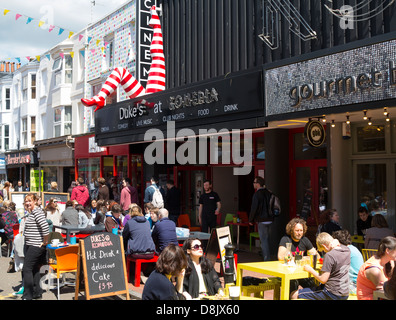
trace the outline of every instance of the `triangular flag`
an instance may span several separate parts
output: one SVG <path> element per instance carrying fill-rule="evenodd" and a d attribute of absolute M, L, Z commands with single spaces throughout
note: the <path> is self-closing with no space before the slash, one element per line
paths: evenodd
<path fill-rule="evenodd" d="M 88 37 L 88 44 L 92 39 L 92 37 Z"/>
<path fill-rule="evenodd" d="M 20 58 L 18 57 L 14 58 L 18 61 L 19 64 L 20 62 Z"/>
<path fill-rule="evenodd" d="M 61 35 L 64 31 L 64 29 L 60 28 L 59 31 L 58 35 Z"/>
<path fill-rule="evenodd" d="M 95 49 L 91 49 L 91 53 L 94 54 L 96 50 Z"/>
<path fill-rule="evenodd" d="M 49 61 L 50 59 L 50 54 L 47 54 L 46 56 Z"/>
<path fill-rule="evenodd" d="M 80 54 L 84 57 L 85 57 L 85 50 L 80 50 Z"/>
<path fill-rule="evenodd" d="M 37 61 L 40 62 L 40 58 L 42 58 L 40 56 L 36 56 Z"/>
<path fill-rule="evenodd" d="M 71 58 L 74 58 L 74 52 L 70 52 Z"/>
<path fill-rule="evenodd" d="M 34 18 L 28 17 L 26 24 L 29 24 L 33 19 Z"/>
<path fill-rule="evenodd" d="M 104 42 L 106 48 L 108 46 L 109 42 L 105 42 L 107 41 Z"/>
<path fill-rule="evenodd" d="M 83 35 L 81 33 L 79 36 L 79 41 L 81 41 L 83 37 Z"/>
<path fill-rule="evenodd" d="M 64 53 L 61 52 L 59 55 L 60 55 L 63 60 L 64 57 Z"/>
<path fill-rule="evenodd" d="M 11 11 L 6 9 L 4 11 L 4 16 L 9 12 Z"/>
<path fill-rule="evenodd" d="M 29 62 L 30 60 L 30 56 L 26 56 L 26 58 Z"/>
<path fill-rule="evenodd" d="M 96 46 L 98 46 L 101 40 L 96 40 Z"/>
<path fill-rule="evenodd" d="M 16 20 L 17 20 L 23 15 L 19 14 L 16 14 L 15 19 Z"/>
<path fill-rule="evenodd" d="M 54 25 L 50 25 L 49 28 L 49 32 L 50 32 L 56 27 Z"/>
<path fill-rule="evenodd" d="M 69 37 L 67 38 L 71 38 L 71 36 L 75 33 L 73 32 L 69 32 Z"/>
<path fill-rule="evenodd" d="M 40 26 L 44 25 L 45 22 L 43 21 L 39 21 L 39 27 L 42 27 Z"/>

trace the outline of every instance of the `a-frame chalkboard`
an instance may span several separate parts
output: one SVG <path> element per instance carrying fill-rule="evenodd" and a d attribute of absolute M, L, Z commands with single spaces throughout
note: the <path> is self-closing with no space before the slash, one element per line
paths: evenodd
<path fill-rule="evenodd" d="M 232 243 L 232 239 L 229 226 L 224 226 L 226 227 L 216 228 L 212 229 L 210 238 L 206 248 L 205 255 L 213 264 L 217 261 L 217 256 L 220 255 L 221 263 L 221 267 L 224 273 L 226 267 L 225 252 L 225 245 L 229 243 L 233 244 Z M 236 265 L 234 260 L 234 281 L 236 281 Z"/>
<path fill-rule="evenodd" d="M 83 239 L 80 239 L 79 254 L 80 256 L 78 265 L 75 294 L 75 300 L 77 300 L 80 289 L 80 285 L 81 279 L 84 279 L 84 289 L 87 300 L 103 297 L 117 295 L 126 294 L 126 300 L 130 299 L 126 272 L 125 257 L 122 237 L 111 233 L 103 232 L 105 233 L 95 233 Z"/>

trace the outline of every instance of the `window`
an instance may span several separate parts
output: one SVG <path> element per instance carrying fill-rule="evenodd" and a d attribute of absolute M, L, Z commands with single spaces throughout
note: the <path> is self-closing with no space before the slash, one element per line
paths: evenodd
<path fill-rule="evenodd" d="M 72 107 L 70 106 L 66 106 L 64 107 L 58 108 L 54 110 L 54 137 L 58 137 L 66 135 L 71 135 L 72 133 Z"/>
<path fill-rule="evenodd" d="M 64 126 L 64 135 L 71 135 L 72 133 L 72 107 L 70 106 L 65 106 Z"/>
<path fill-rule="evenodd" d="M 22 101 L 27 101 L 28 84 L 28 77 L 26 76 L 25 75 L 22 79 Z"/>
<path fill-rule="evenodd" d="M 6 88 L 5 91 L 5 110 L 10 110 L 11 99 L 10 98 L 10 88 Z"/>
<path fill-rule="evenodd" d="M 36 99 L 36 74 L 31 74 L 31 99 Z"/>
<path fill-rule="evenodd" d="M 61 84 L 62 78 L 62 68 L 63 62 L 61 58 L 57 58 L 54 63 L 53 65 L 54 79 L 54 85 L 55 87 Z"/>
<path fill-rule="evenodd" d="M 31 144 L 33 144 L 36 140 L 36 118 L 37 117 L 33 116 L 31 118 L 31 131 L 30 129 L 31 135 Z"/>
<path fill-rule="evenodd" d="M 108 44 L 105 47 L 106 64 L 106 68 L 107 70 L 111 70 L 113 68 L 114 64 L 114 34 L 113 34 L 106 36 L 104 41 Z"/>
<path fill-rule="evenodd" d="M 41 73 L 41 81 L 40 96 L 42 97 L 46 95 L 47 91 L 47 80 L 48 76 L 47 74 L 47 70 L 42 70 Z"/>
<path fill-rule="evenodd" d="M 65 83 L 72 83 L 72 74 L 73 60 L 71 56 L 72 55 L 65 55 Z"/>
<path fill-rule="evenodd" d="M 22 121 L 22 146 L 26 146 L 27 144 L 27 137 L 28 125 L 27 118 L 23 118 Z"/>
<path fill-rule="evenodd" d="M 78 80 L 80 81 L 84 79 L 85 64 L 85 60 L 84 51 L 80 51 L 79 57 L 78 74 Z"/>
<path fill-rule="evenodd" d="M 9 125 L 4 125 L 4 150 L 9 150 Z"/>
<path fill-rule="evenodd" d="M 372 126 L 357 127 L 357 152 L 385 152 L 385 127 L 382 125 L 370 125 Z"/>

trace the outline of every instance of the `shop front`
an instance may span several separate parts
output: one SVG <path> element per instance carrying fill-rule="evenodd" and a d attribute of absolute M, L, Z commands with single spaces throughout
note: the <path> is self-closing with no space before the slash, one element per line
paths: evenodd
<path fill-rule="evenodd" d="M 265 160 L 265 152 L 263 144 L 264 129 L 266 125 L 263 116 L 263 89 L 262 67 L 225 76 L 166 91 L 160 92 L 108 106 L 95 113 L 95 138 L 98 145 L 108 149 L 120 144 L 129 144 L 131 153 L 138 149 L 143 156 L 142 160 L 144 182 L 146 187 L 152 175 L 158 177 L 160 185 L 166 191 L 166 181 L 172 179 L 182 192 L 181 209 L 183 213 L 188 213 L 193 226 L 198 223 L 198 198 L 204 192 L 203 185 L 205 179 L 212 180 L 214 189 L 222 200 L 222 213 L 235 213 L 240 210 L 248 211 L 253 193 L 253 179 L 258 170 L 263 171 Z M 142 98 L 148 101 L 149 107 L 139 104 Z"/>
<path fill-rule="evenodd" d="M 91 191 L 94 188 L 93 183 L 100 177 L 104 177 L 110 189 L 111 197 L 113 199 L 120 193 L 122 185 L 122 179 L 127 177 L 131 178 L 132 183 L 138 190 L 140 199 L 142 204 L 143 186 L 143 155 L 139 153 L 133 153 L 134 151 L 138 152 L 137 148 L 131 148 L 129 144 L 105 147 L 99 147 L 95 140 L 95 136 L 91 134 L 89 135 L 79 136 L 75 137 L 75 180 L 79 177 L 84 178 L 86 184 Z"/>
<path fill-rule="evenodd" d="M 327 50 L 264 66 L 266 95 L 265 110 L 269 130 L 287 130 L 289 137 L 287 146 L 289 159 L 290 218 L 297 216 L 307 218 L 311 225 L 317 225 L 320 212 L 329 208 L 337 208 L 341 219 L 341 225 L 352 233 L 356 233 L 356 221 L 358 217 L 358 208 L 364 203 L 372 214 L 379 212 L 385 216 L 390 227 L 395 230 L 396 192 L 396 125 L 394 116 L 396 112 L 396 43 L 393 36 L 389 35 L 366 40 Z M 267 172 L 271 170 L 266 161 Z M 285 145 L 277 147 L 286 149 Z"/>
<path fill-rule="evenodd" d="M 5 153 L 5 162 L 7 173 L 7 180 L 12 183 L 14 188 L 20 180 L 25 187 L 28 182 L 29 187 L 31 183 L 30 178 L 30 174 L 32 170 L 36 170 L 38 166 L 38 162 L 37 151 L 33 150 L 25 150 L 27 151 L 9 152 Z"/>
<path fill-rule="evenodd" d="M 74 179 L 75 172 L 74 161 L 74 142 L 65 137 L 36 141 L 35 145 L 38 151 L 39 157 L 39 167 L 36 172 L 33 173 L 33 176 L 38 177 L 40 182 L 40 191 L 47 191 L 51 189 L 51 182 L 56 182 L 58 186 L 58 191 L 66 193 L 71 183 Z"/>

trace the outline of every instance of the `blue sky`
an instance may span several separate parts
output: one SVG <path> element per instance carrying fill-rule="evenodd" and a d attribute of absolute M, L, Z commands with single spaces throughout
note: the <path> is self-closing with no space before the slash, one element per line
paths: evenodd
<path fill-rule="evenodd" d="M 90 4 L 94 1 L 88 0 L 16 0 L 10 1 L 0 0 L 0 61 L 14 61 L 15 56 L 23 59 L 22 63 L 26 62 L 26 56 L 34 57 L 43 53 L 68 37 L 69 31 L 78 32 L 90 23 L 98 20 L 128 2 L 130 0 L 95 0 L 95 7 Z M 50 24 L 56 26 L 50 33 L 48 27 Z M 49 23 L 39 27 L 39 20 Z M 59 27 L 66 30 L 59 36 Z M 27 24 L 28 17 L 35 19 Z M 16 21 L 16 14 L 23 15 Z M 10 10 L 5 16 L 4 15 L 4 10 Z"/>

